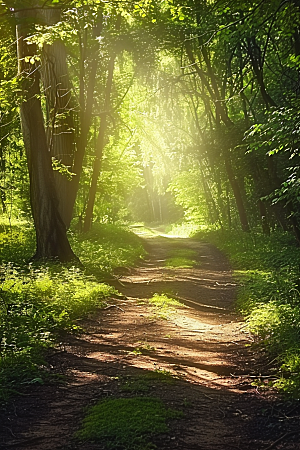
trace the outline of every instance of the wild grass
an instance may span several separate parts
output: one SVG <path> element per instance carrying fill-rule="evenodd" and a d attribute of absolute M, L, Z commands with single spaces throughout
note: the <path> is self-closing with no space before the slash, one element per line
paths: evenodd
<path fill-rule="evenodd" d="M 21 389 L 23 384 L 42 382 L 47 374 L 44 358 L 45 349 L 55 344 L 62 331 L 76 332 L 80 330 L 79 320 L 106 304 L 105 299 L 116 294 L 114 288 L 100 281 L 118 265 L 133 265 L 134 260 L 144 253 L 138 238 L 124 229 L 109 226 L 99 227 L 89 234 L 76 240 L 76 235 L 72 236 L 73 244 L 86 266 L 86 271 L 73 267 L 65 267 L 57 263 L 38 265 L 27 262 L 34 252 L 34 231 L 28 223 L 0 221 L 0 257 L 2 262 L 0 268 L 0 400 L 6 400 L 13 391 Z"/>
<path fill-rule="evenodd" d="M 165 266 L 171 268 L 191 268 L 195 266 L 196 265 L 196 261 L 194 258 L 197 254 L 196 250 L 179 248 L 175 248 L 171 250 L 170 250 L 168 254 L 167 258 L 165 262 Z"/>
<path fill-rule="evenodd" d="M 235 271 L 235 276 L 239 282 L 239 289 L 237 307 L 245 316 L 250 331 L 255 338 L 278 362 L 278 379 L 274 386 L 300 399 L 300 249 L 292 235 L 288 233 L 278 232 L 273 232 L 270 237 L 257 233 L 225 232 L 220 230 L 203 232 L 196 235 L 196 239 L 204 239 L 214 244 L 228 255 Z"/>
<path fill-rule="evenodd" d="M 92 230 L 86 233 L 78 235 L 74 233 L 70 236 L 72 247 L 76 254 L 80 259 L 87 271 L 100 278 L 108 274 L 111 274 L 115 268 L 132 266 L 141 258 L 146 254 L 139 237 L 126 228 L 111 224 L 94 224 Z"/>
<path fill-rule="evenodd" d="M 171 297 L 164 293 L 160 294 L 156 293 L 148 300 L 148 302 L 153 308 L 154 314 L 153 312 L 154 317 L 156 317 L 162 319 L 167 319 L 175 312 L 177 307 L 181 307 L 184 305 L 177 300 Z"/>
<path fill-rule="evenodd" d="M 206 226 L 202 226 L 193 222 L 191 223 L 186 222 L 182 222 L 182 223 L 173 224 L 166 227 L 166 233 L 170 236 L 175 237 L 186 238 L 190 237 L 194 235 L 201 230 L 206 230 L 207 228 Z"/>
<path fill-rule="evenodd" d="M 131 377 L 127 377 L 121 380 L 120 391 L 125 392 L 138 394 L 148 393 L 151 388 L 155 387 L 159 384 L 166 384 L 170 385 L 174 384 L 175 379 L 174 375 L 170 372 L 166 370 L 162 369 L 155 369 L 157 370 L 147 372 L 139 376 Z"/>
<path fill-rule="evenodd" d="M 156 398 L 148 397 L 134 397 L 132 398 L 106 399 L 89 409 L 86 417 L 83 422 L 82 427 L 76 435 L 81 440 L 95 441 L 104 444 L 106 449 L 141 450 L 148 450 L 156 448 L 151 441 L 153 437 L 169 431 L 168 421 L 171 419 L 182 417 L 182 413 L 165 407 L 162 401 Z"/>

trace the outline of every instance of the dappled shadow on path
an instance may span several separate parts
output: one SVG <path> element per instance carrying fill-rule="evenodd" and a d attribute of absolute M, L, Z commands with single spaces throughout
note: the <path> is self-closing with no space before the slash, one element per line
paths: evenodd
<path fill-rule="evenodd" d="M 2 433 L 0 439 L 0 449 L 61 450 L 105 450 L 101 444 L 79 443 L 73 437 L 85 413 L 85 407 L 105 398 L 139 395 L 158 396 L 167 406 L 183 411 L 185 419 L 177 419 L 171 423 L 171 432 L 157 437 L 154 442 L 160 450 L 227 450 L 231 449 L 250 450 L 264 449 L 284 432 L 280 414 L 274 414 L 278 403 L 252 384 L 252 376 L 265 369 L 264 361 L 248 347 L 249 336 L 244 329 L 244 325 L 234 311 L 235 286 L 227 260 L 220 252 L 210 245 L 180 239 L 172 240 L 160 237 L 148 240 L 149 259 L 135 269 L 120 272 L 114 286 L 123 294 L 124 299 L 111 299 L 110 307 L 82 323 L 85 332 L 78 336 L 63 336 L 60 348 L 49 353 L 48 360 L 49 372 L 63 374 L 68 383 L 52 386 L 27 386 L 24 399 L 17 398 L 2 419 Z M 183 248 L 191 248 L 197 252 L 197 267 L 186 269 L 171 269 L 164 266 L 170 250 L 174 245 Z M 155 293 L 165 293 L 181 301 L 182 305 L 162 319 L 158 311 L 146 302 Z M 124 385 L 140 386 L 133 381 L 150 377 L 146 392 L 124 389 Z M 291 435 L 279 449 L 297 450 L 296 437 Z"/>

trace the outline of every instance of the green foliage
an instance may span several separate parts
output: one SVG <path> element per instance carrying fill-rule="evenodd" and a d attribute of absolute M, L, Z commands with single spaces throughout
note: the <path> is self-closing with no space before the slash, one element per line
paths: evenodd
<path fill-rule="evenodd" d="M 275 386 L 279 389 L 289 394 L 292 394 L 295 398 L 299 398 L 300 374 L 300 353 L 299 349 L 291 349 L 287 351 L 284 357 L 284 362 L 281 366 L 280 370 L 281 374 L 280 378 L 275 382 Z"/>
<path fill-rule="evenodd" d="M 264 123 L 255 124 L 250 129 L 246 135 L 246 139 L 249 145 L 250 151 L 255 151 L 262 150 L 271 157 L 278 154 L 277 159 L 280 157 L 281 161 L 284 161 L 284 167 L 283 180 L 280 187 L 274 190 L 267 198 L 272 200 L 273 205 L 279 202 L 289 205 L 293 212 L 292 214 L 300 219 L 297 206 L 300 196 L 299 173 L 299 150 L 300 134 L 299 123 L 300 117 L 298 104 L 293 108 L 281 108 L 277 109 L 273 108 L 270 112 L 266 113 L 266 117 Z"/>
<path fill-rule="evenodd" d="M 0 260 L 4 262 L 10 262 L 18 265 L 22 265 L 30 260 L 35 250 L 35 235 L 34 230 L 28 221 L 17 220 L 13 218 L 9 220 L 6 216 L 0 216 Z"/>
<path fill-rule="evenodd" d="M 174 376 L 169 371 L 158 369 L 142 374 L 141 376 L 135 377 L 128 377 L 124 380 L 121 379 L 121 383 L 120 390 L 124 392 L 136 393 L 140 393 L 140 394 L 149 392 L 150 388 L 157 385 L 157 384 L 161 383 L 170 385 L 174 383 Z"/>
<path fill-rule="evenodd" d="M 282 354 L 295 346 L 300 348 L 300 312 L 299 307 L 293 307 L 288 304 L 280 304 L 279 302 L 271 301 L 266 304 L 257 304 L 252 310 L 248 320 L 249 329 L 253 335 L 258 336 L 263 342 L 266 347 L 275 355 Z"/>
<path fill-rule="evenodd" d="M 182 249 L 178 248 L 180 249 L 174 249 L 169 251 L 165 264 L 166 267 L 175 268 L 191 268 L 195 266 L 196 262 L 197 261 L 192 258 L 196 256 L 197 252 L 191 249 Z"/>
<path fill-rule="evenodd" d="M 279 379 L 275 382 L 275 386 L 299 398 L 300 392 L 299 362 L 300 344 L 300 268 L 299 264 L 300 256 L 300 248 L 296 245 L 293 237 L 287 233 L 273 232 L 269 238 L 258 233 L 242 234 L 235 232 L 224 232 L 220 231 L 204 232 L 198 235 L 215 244 L 228 255 L 232 263 L 239 286 L 237 305 L 238 309 L 247 317 L 247 321 L 250 331 L 257 341 L 267 349 L 271 355 L 277 359 L 279 364 Z"/>
<path fill-rule="evenodd" d="M 148 300 L 149 304 L 154 308 L 154 316 L 163 319 L 168 319 L 169 316 L 175 311 L 176 307 L 180 306 L 182 307 L 183 306 L 179 301 L 174 299 L 163 293 L 161 294 L 155 293 L 153 297 Z"/>
<path fill-rule="evenodd" d="M 137 397 L 133 398 L 107 399 L 89 409 L 80 431 L 75 435 L 80 439 L 101 442 L 109 449 L 138 450 L 143 450 L 155 448 L 151 442 L 151 437 L 169 431 L 167 420 L 182 417 L 180 412 L 166 408 L 162 402 L 158 399 L 149 397 Z"/>
<path fill-rule="evenodd" d="M 45 374 L 41 369 L 46 366 L 43 358 L 44 350 L 55 344 L 61 331 L 77 332 L 81 329 L 78 321 L 105 304 L 105 299 L 118 293 L 111 287 L 98 281 L 91 273 L 95 270 L 95 275 L 101 276 L 118 266 L 131 264 L 144 252 L 138 237 L 126 230 L 113 226 L 101 226 L 88 235 L 90 241 L 86 244 L 86 236 L 76 241 L 76 248 L 80 254 L 85 254 L 84 262 L 90 275 L 74 267 L 64 267 L 58 264 L 50 264 L 41 267 L 27 262 L 34 250 L 34 232 L 27 222 L 15 221 L 9 222 L 2 220 L 0 227 L 0 239 L 1 245 L 0 256 L 3 262 L 0 268 L 0 400 L 5 398 L 23 383 L 41 382 Z M 101 251 L 101 259 L 97 260 L 91 249 L 97 249 L 97 244 Z M 76 237 L 72 235 L 74 245 Z"/>
<path fill-rule="evenodd" d="M 21 382 L 27 383 L 38 377 L 39 369 L 42 365 L 43 360 L 42 355 L 44 349 L 54 344 L 57 338 L 57 334 L 64 330 L 69 331 L 75 331 L 79 329 L 77 321 L 104 304 L 104 299 L 114 294 L 114 289 L 104 284 L 98 283 L 87 277 L 77 269 L 73 268 L 69 269 L 45 267 L 36 268 L 31 265 L 22 269 L 15 267 L 11 264 L 0 266 L 2 282 L 0 292 L 0 353 L 1 357 L 0 368 L 0 394 L 9 394 L 9 391 Z"/>
<path fill-rule="evenodd" d="M 177 204 L 183 207 L 185 220 L 188 222 L 194 222 L 200 225 L 201 224 L 207 223 L 207 206 L 201 185 L 202 183 L 200 170 L 190 169 L 192 170 L 180 172 L 171 182 L 168 189 L 174 195 L 176 203 Z"/>
<path fill-rule="evenodd" d="M 102 277 L 107 274 L 111 274 L 114 268 L 119 267 L 132 266 L 138 259 L 143 257 L 146 253 L 139 237 L 131 232 L 126 228 L 111 224 L 97 224 L 95 223 L 90 231 L 86 233 L 78 235 L 73 234 L 71 237 L 72 247 L 79 258 L 87 270 L 95 275 Z"/>

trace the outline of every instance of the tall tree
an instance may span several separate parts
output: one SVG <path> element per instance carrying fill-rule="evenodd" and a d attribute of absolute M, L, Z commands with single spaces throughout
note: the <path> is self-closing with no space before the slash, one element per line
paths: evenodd
<path fill-rule="evenodd" d="M 36 248 L 35 259 L 49 259 L 56 258 L 63 262 L 77 259 L 70 246 L 66 232 L 66 227 L 59 212 L 59 205 L 46 133 L 41 103 L 39 61 L 36 60 L 36 52 L 35 45 L 27 41 L 32 29 L 31 25 L 36 16 L 34 11 L 23 8 L 16 13 L 17 25 L 17 49 L 19 65 L 19 73 L 22 78 L 22 102 L 20 107 L 23 136 L 26 151 L 30 181 L 30 199 L 36 234 Z"/>

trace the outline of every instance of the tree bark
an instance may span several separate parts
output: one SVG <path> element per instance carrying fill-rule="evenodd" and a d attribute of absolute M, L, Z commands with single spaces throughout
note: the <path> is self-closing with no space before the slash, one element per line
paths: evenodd
<path fill-rule="evenodd" d="M 62 170 L 54 170 L 54 179 L 57 192 L 59 213 L 66 227 L 68 228 L 72 218 L 73 206 L 75 199 L 71 202 L 71 182 L 70 178 L 64 169 L 71 171 L 75 152 L 75 127 L 73 117 L 73 112 L 74 108 L 72 103 L 71 86 L 68 73 L 67 58 L 66 50 L 62 41 L 58 39 L 51 44 L 44 44 L 42 54 L 41 77 L 47 102 L 47 116 L 46 133 L 48 144 L 48 148 L 52 158 L 54 158 Z M 56 24 L 60 19 L 60 10 L 47 8 L 38 10 L 38 20 L 49 26 Z"/>
<path fill-rule="evenodd" d="M 82 39 L 79 35 L 80 53 L 80 90 L 79 94 L 80 104 L 80 132 L 76 144 L 76 151 L 72 171 L 74 174 L 71 181 L 72 186 L 71 195 L 71 201 L 74 205 L 79 186 L 85 152 L 87 146 L 92 120 L 92 115 L 95 96 L 94 92 L 99 59 L 99 43 L 95 43 L 91 50 L 90 57 L 90 64 L 85 68 L 87 54 L 86 45 L 86 38 Z M 95 35 L 101 32 L 103 24 L 103 19 L 101 11 L 93 31 Z M 86 77 L 87 73 L 89 76 L 87 81 Z M 79 219 L 82 220 L 82 214 Z"/>
<path fill-rule="evenodd" d="M 22 129 L 27 158 L 30 182 L 30 199 L 36 235 L 36 252 L 33 258 L 38 260 L 47 259 L 57 259 L 63 262 L 74 260 L 78 261 L 70 246 L 67 236 L 65 225 L 59 213 L 57 196 L 50 155 L 48 147 L 40 98 L 40 74 L 36 63 L 34 63 L 35 46 L 25 40 L 29 34 L 30 28 L 28 24 L 32 18 L 32 12 L 24 10 L 17 13 L 18 24 L 17 29 L 17 46 L 19 73 L 23 78 L 23 101 L 20 107 Z"/>

